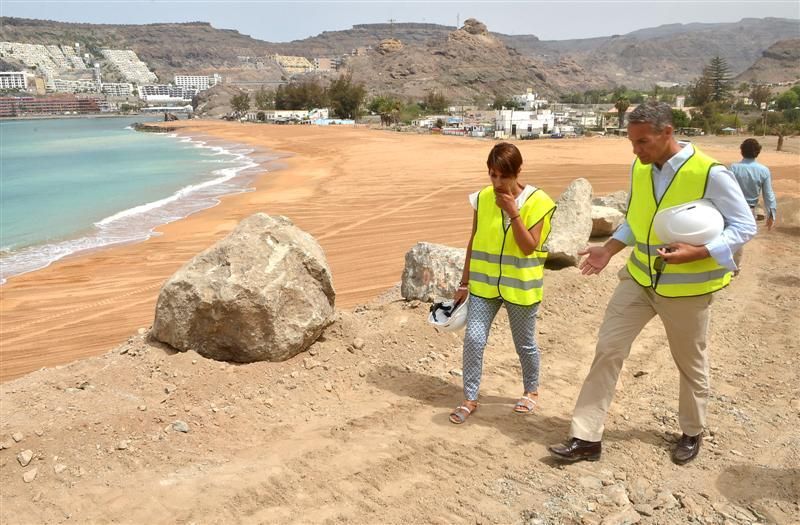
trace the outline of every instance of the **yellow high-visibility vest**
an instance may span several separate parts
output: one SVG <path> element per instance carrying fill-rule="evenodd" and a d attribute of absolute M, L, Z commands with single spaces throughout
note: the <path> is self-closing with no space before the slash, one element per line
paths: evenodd
<path fill-rule="evenodd" d="M 628 272 L 640 285 L 653 288 L 657 294 L 667 297 L 685 297 L 702 295 L 714 292 L 728 285 L 731 279 L 731 272 L 717 263 L 712 257 L 681 264 L 664 264 L 656 250 L 667 245 L 656 235 L 652 225 L 655 215 L 660 210 L 703 198 L 711 168 L 720 164 L 694 147 L 694 153 L 678 170 L 660 201 L 656 199 L 652 176 L 652 164 L 641 164 L 637 157 L 633 169 L 630 202 L 626 218 L 635 238 L 635 244 L 627 265 Z"/>
<path fill-rule="evenodd" d="M 528 306 L 541 302 L 543 291 L 544 264 L 548 254 L 543 247 L 550 232 L 550 221 L 556 205 L 544 191 L 537 189 L 531 194 L 519 210 L 520 216 L 527 230 L 531 228 L 539 222 L 544 221 L 540 238 L 535 250 L 529 255 L 525 255 L 516 242 L 511 225 L 505 226 L 501 208 L 496 205 L 494 187 L 489 186 L 480 191 L 477 202 L 477 227 L 472 243 L 469 278 L 469 289 L 471 294 L 485 298 L 501 298 L 509 303 Z"/>

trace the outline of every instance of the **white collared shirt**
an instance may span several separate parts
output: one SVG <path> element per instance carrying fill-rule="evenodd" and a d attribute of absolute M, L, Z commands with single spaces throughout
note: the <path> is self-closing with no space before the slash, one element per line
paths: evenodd
<path fill-rule="evenodd" d="M 524 204 L 530 195 L 535 192 L 537 188 L 531 185 L 526 185 L 521 192 L 515 199 L 518 211 Z M 473 209 L 477 210 L 479 191 L 469 195 L 469 201 Z M 504 224 L 506 228 L 510 225 L 510 217 L 503 211 Z"/>
<path fill-rule="evenodd" d="M 710 255 L 722 266 L 732 270 L 737 269 L 732 256 L 756 234 L 756 225 L 752 213 L 732 172 L 722 165 L 717 165 L 710 170 L 704 198 L 711 200 L 723 216 L 725 224 L 723 232 L 715 239 L 706 245 Z M 672 157 L 659 169 L 654 162 L 651 166 L 656 199 L 660 201 L 678 170 L 694 154 L 694 147 L 689 142 L 679 142 L 681 150 Z M 634 244 L 635 238 L 629 225 L 625 219 L 611 237 L 629 246 Z"/>

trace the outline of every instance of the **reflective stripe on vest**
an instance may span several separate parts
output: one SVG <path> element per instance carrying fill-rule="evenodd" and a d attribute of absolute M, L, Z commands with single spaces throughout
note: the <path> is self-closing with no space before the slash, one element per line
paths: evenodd
<path fill-rule="evenodd" d="M 684 297 L 702 295 L 719 290 L 730 282 L 731 272 L 717 263 L 712 257 L 681 264 L 665 264 L 656 251 L 667 246 L 655 233 L 652 225 L 655 214 L 662 209 L 703 198 L 710 170 L 719 163 L 695 148 L 693 155 L 679 168 L 660 201 L 655 198 L 651 164 L 642 164 L 637 158 L 634 164 L 631 188 L 630 203 L 626 218 L 636 240 L 627 265 L 627 270 L 640 285 L 653 288 L 657 294 L 668 297 Z"/>
<path fill-rule="evenodd" d="M 479 192 L 477 212 L 477 227 L 472 242 L 472 249 L 470 261 L 469 284 L 470 293 L 485 298 L 495 298 L 500 297 L 509 302 L 520 305 L 532 305 L 542 301 L 544 265 L 548 254 L 543 247 L 550 232 L 550 220 L 556 204 L 541 190 L 535 190 L 519 210 L 520 217 L 528 230 L 543 220 L 542 231 L 539 242 L 533 253 L 525 255 L 516 243 L 511 225 L 505 226 L 502 211 L 496 204 L 493 186 L 488 186 Z"/>

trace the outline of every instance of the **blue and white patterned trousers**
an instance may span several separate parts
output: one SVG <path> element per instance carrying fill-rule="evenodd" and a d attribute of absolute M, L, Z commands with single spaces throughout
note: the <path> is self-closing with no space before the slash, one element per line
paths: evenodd
<path fill-rule="evenodd" d="M 487 299 L 470 294 L 463 349 L 463 372 L 464 394 L 466 400 L 477 400 L 482 372 L 484 350 L 487 342 L 491 325 L 501 306 L 505 303 L 513 339 L 522 370 L 524 392 L 536 392 L 538 388 L 540 358 L 539 351 L 535 338 L 535 329 L 536 315 L 539 305 L 525 306 L 516 305 L 505 302 L 500 298 Z"/>

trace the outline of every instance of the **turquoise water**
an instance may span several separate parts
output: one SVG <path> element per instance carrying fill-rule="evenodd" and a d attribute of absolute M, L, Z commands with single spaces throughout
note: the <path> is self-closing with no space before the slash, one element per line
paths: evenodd
<path fill-rule="evenodd" d="M 184 217 L 190 213 L 216 204 L 218 196 L 245 190 L 251 181 L 246 175 L 248 169 L 255 166 L 247 151 L 231 146 L 179 137 L 174 135 L 135 132 L 130 127 L 131 123 L 146 121 L 147 117 L 130 118 L 59 119 L 0 122 L 0 267 L 1 279 L 43 267 L 64 256 L 102 246 L 145 239 L 152 235 L 154 227 Z"/>

